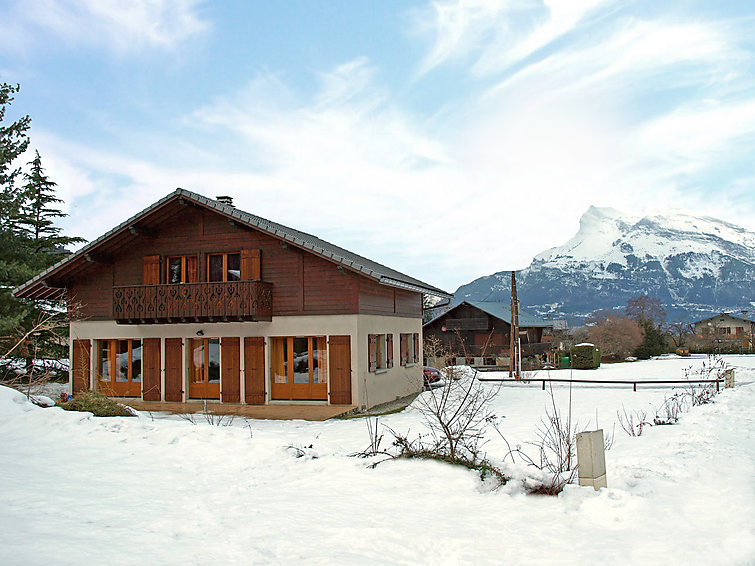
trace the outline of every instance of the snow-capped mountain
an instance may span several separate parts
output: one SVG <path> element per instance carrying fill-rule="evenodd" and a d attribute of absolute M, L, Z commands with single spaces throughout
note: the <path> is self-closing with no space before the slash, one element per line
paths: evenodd
<path fill-rule="evenodd" d="M 623 309 L 629 298 L 642 294 L 660 298 L 671 320 L 693 320 L 716 312 L 748 310 L 755 315 L 755 234 L 735 225 L 713 218 L 680 213 L 634 217 L 610 208 L 590 207 L 580 220 L 580 228 L 576 235 L 563 245 L 548 250 L 536 256 L 529 267 L 517 274 L 518 295 L 524 307 L 541 315 L 565 316 L 577 320 L 598 309 Z M 476 280 L 456 290 L 456 300 L 510 300 L 510 272 L 502 271 Z"/>

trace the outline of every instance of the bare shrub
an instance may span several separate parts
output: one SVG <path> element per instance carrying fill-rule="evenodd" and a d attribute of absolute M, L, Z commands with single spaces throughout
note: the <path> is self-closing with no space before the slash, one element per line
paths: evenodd
<path fill-rule="evenodd" d="M 653 425 L 647 419 L 647 412 L 636 410 L 632 412 L 628 412 L 622 405 L 622 410 L 617 412 L 617 417 L 621 427 L 629 436 L 638 437 L 642 435 L 644 428 Z"/>
<path fill-rule="evenodd" d="M 473 457 L 480 452 L 486 426 L 496 417 L 490 409 L 490 403 L 498 393 L 500 386 L 487 386 L 476 380 L 476 372 L 471 376 L 455 379 L 453 374 L 449 376 L 444 387 L 429 391 L 417 398 L 415 405 L 421 414 L 435 445 L 452 459 Z"/>
<path fill-rule="evenodd" d="M 679 416 L 684 410 L 685 406 L 684 395 L 681 393 L 677 393 L 669 397 L 665 398 L 663 403 L 656 413 L 653 423 L 655 425 L 669 425 L 678 424 Z"/>
<path fill-rule="evenodd" d="M 685 379 L 691 382 L 687 385 L 686 393 L 692 406 L 697 406 L 712 403 L 717 393 L 717 381 L 722 380 L 725 372 L 729 369 L 728 365 L 720 356 L 714 355 L 709 355 L 707 361 L 704 361 L 700 369 L 694 371 L 692 367 L 684 369 Z M 705 381 L 712 381 L 709 383 L 696 384 L 691 381 Z"/>
<path fill-rule="evenodd" d="M 202 419 L 208 424 L 212 426 L 232 426 L 236 416 L 232 414 L 219 414 L 211 412 L 209 409 L 205 400 L 203 410 L 200 414 Z M 198 425 L 197 413 L 183 413 L 179 415 L 180 418 L 189 422 L 194 425 Z M 247 424 L 249 427 L 251 436 L 251 427 Z"/>
<path fill-rule="evenodd" d="M 528 494 L 556 495 L 562 491 L 567 484 L 573 483 L 577 476 L 578 470 L 576 454 L 576 436 L 579 431 L 578 424 L 572 417 L 572 392 L 570 386 L 567 410 L 565 416 L 557 405 L 551 384 L 549 391 L 550 403 L 546 407 L 545 415 L 536 430 L 537 440 L 524 443 L 537 449 L 537 455 L 533 458 L 519 444 L 514 450 L 497 425 L 493 427 L 509 448 L 508 456 L 515 462 L 517 457 L 526 464 L 544 473 L 547 479 L 525 484 Z"/>

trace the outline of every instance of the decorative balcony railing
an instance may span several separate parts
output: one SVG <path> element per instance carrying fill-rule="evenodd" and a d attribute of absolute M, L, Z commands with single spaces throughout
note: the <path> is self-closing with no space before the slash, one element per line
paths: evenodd
<path fill-rule="evenodd" d="M 217 282 L 153 285 L 121 286 L 113 287 L 113 316 L 119 324 L 137 324 L 238 321 L 270 321 L 272 317 L 272 283 L 258 281 L 234 281 L 230 282 Z"/>

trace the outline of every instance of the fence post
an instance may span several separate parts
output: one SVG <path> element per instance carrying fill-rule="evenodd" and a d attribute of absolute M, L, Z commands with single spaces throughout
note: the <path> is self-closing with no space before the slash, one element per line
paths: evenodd
<path fill-rule="evenodd" d="M 576 437 L 577 443 L 578 473 L 580 486 L 592 486 L 596 491 L 601 487 L 607 487 L 605 457 L 605 449 L 604 438 L 602 428 L 594 431 L 587 431 L 578 433 Z"/>
<path fill-rule="evenodd" d="M 732 369 L 725 370 L 724 375 L 725 388 L 733 388 L 735 385 L 735 371 L 732 367 Z"/>

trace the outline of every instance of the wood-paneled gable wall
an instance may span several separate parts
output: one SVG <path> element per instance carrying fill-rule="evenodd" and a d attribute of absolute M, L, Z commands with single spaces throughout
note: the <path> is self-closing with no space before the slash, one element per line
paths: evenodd
<path fill-rule="evenodd" d="M 206 253 L 235 252 L 245 249 L 259 250 L 262 280 L 273 284 L 273 316 L 312 314 L 351 314 L 356 313 L 419 317 L 421 313 L 421 294 L 384 286 L 348 270 L 339 270 L 337 265 L 313 254 L 290 245 L 282 245 L 280 241 L 259 231 L 235 223 L 209 210 L 188 206 L 180 213 L 164 223 L 149 237 L 140 237 L 121 249 L 106 263 L 96 263 L 70 283 L 70 295 L 82 305 L 83 314 L 86 320 L 112 320 L 112 286 L 144 284 L 144 256 L 161 256 L 159 270 L 161 283 L 165 282 L 167 256 L 199 254 L 199 282 L 207 280 Z"/>

